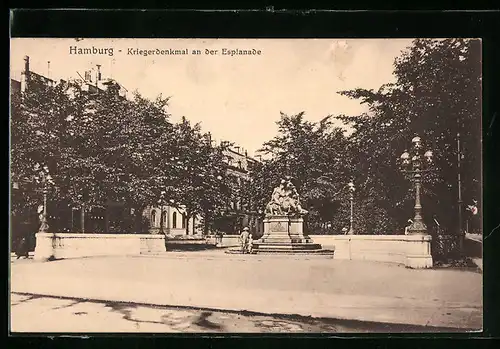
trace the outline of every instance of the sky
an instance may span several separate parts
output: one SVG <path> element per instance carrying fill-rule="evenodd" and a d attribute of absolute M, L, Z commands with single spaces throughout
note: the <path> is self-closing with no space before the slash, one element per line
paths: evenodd
<path fill-rule="evenodd" d="M 212 133 L 214 139 L 231 141 L 247 150 L 249 155 L 254 155 L 264 142 L 273 138 L 277 133 L 276 121 L 280 119 L 280 111 L 290 116 L 305 111 L 305 119 L 314 122 L 332 114 L 357 115 L 366 110 L 358 101 L 339 95 L 338 91 L 360 88 L 377 89 L 383 84 L 393 81 L 393 61 L 411 44 L 412 39 L 82 39 L 13 38 L 11 42 L 10 62 L 11 76 L 18 80 L 24 65 L 23 56 L 30 56 L 30 70 L 57 80 L 75 78 L 100 64 L 103 78 L 112 77 L 131 92 L 136 90 L 147 98 L 170 97 L 169 112 L 174 122 L 185 116 L 194 123 L 200 123 L 203 131 Z M 188 50 L 189 55 L 146 55 L 130 54 L 129 49 Z M 70 54 L 70 47 L 82 48 L 113 49 L 113 55 L 106 54 Z M 261 55 L 221 55 L 223 49 L 261 50 Z M 191 54 L 193 49 L 201 50 L 201 55 Z M 218 50 L 216 54 L 205 54 L 207 50 Z"/>

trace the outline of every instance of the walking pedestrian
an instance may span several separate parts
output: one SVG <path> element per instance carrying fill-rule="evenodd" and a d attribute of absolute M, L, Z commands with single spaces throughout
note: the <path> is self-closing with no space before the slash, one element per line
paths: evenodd
<path fill-rule="evenodd" d="M 25 235 L 23 235 L 19 240 L 17 247 L 15 252 L 17 256 L 17 259 L 21 259 L 19 258 L 24 257 L 27 259 L 29 256 L 29 250 L 28 241 Z"/>
<path fill-rule="evenodd" d="M 241 235 L 240 233 L 240 237 L 241 249 L 242 253 L 246 253 L 248 246 L 249 233 L 249 229 L 250 228 L 247 227 L 243 228 Z"/>
<path fill-rule="evenodd" d="M 222 247 L 223 239 L 223 235 L 225 234 L 221 231 L 217 231 L 216 234 L 216 246 L 218 246 Z"/>

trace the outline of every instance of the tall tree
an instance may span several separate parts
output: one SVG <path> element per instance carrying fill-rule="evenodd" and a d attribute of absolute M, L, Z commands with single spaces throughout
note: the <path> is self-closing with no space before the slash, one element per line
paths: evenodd
<path fill-rule="evenodd" d="M 342 130 L 333 126 L 329 116 L 317 123 L 304 120 L 304 112 L 291 116 L 282 113 L 278 123 L 279 134 L 273 139 L 265 143 L 261 151 L 269 158 L 253 175 L 253 180 L 256 184 L 257 189 L 254 194 L 254 200 L 264 207 L 274 186 L 278 185 L 280 180 L 285 176 L 291 176 L 302 198 L 302 205 L 310 211 L 307 217 L 309 229 L 317 229 L 328 225 L 339 231 L 345 226 L 347 217 L 348 197 L 347 184 L 352 173 L 351 168 L 351 158 L 346 150 L 349 146 Z"/>
<path fill-rule="evenodd" d="M 181 121 L 175 125 L 175 140 L 179 151 L 179 155 L 176 160 L 176 173 L 175 191 L 176 202 L 181 204 L 187 220 L 198 215 L 203 215 L 205 222 L 205 231 L 220 211 L 229 194 L 226 178 L 226 167 L 224 160 L 223 153 L 227 146 L 213 147 L 208 134 L 203 134 L 199 124 L 192 125 L 184 116 Z M 188 232 L 188 224 L 185 231 Z"/>
<path fill-rule="evenodd" d="M 480 104 L 481 82 L 480 57 L 480 42 L 476 40 L 454 39 L 440 40 L 418 39 L 394 62 L 396 82 L 382 86 L 378 91 L 362 89 L 339 92 L 368 105 L 369 113 L 359 116 L 339 118 L 355 129 L 350 139 L 356 150 L 358 159 L 356 172 L 362 176 L 362 190 L 370 193 L 374 206 L 380 211 L 388 231 L 400 231 L 408 218 L 412 217 L 413 197 L 410 182 L 399 170 L 397 161 L 400 154 L 411 145 L 411 140 L 416 134 L 421 137 L 425 146 L 434 151 L 435 159 L 432 172 L 424 176 L 423 207 L 428 226 L 432 226 L 432 218 L 437 218 L 448 231 L 457 231 L 458 215 L 458 157 L 462 166 L 462 188 L 464 201 L 469 202 L 480 196 L 481 110 Z M 457 153 L 458 133 L 462 144 L 462 154 Z"/>
<path fill-rule="evenodd" d="M 68 198 L 65 194 L 65 181 L 68 165 L 75 158 L 71 143 L 71 136 L 68 131 L 69 120 L 68 115 L 74 114 L 74 105 L 66 92 L 66 87 L 63 83 L 54 86 L 41 82 L 37 76 L 33 74 L 30 78 L 30 88 L 20 94 L 13 94 L 11 102 L 11 169 L 14 173 L 13 177 L 20 182 L 20 189 L 23 194 L 23 205 L 32 209 L 34 205 L 42 203 L 42 186 L 34 181 L 34 167 L 36 163 L 47 165 L 56 184 L 49 192 L 49 201 L 52 202 L 57 198 L 67 202 Z"/>
<path fill-rule="evenodd" d="M 166 111 L 168 100 L 160 97 L 153 101 L 146 100 L 137 93 L 131 101 L 121 97 L 116 84 L 112 84 L 104 91 L 89 90 L 86 86 L 71 80 L 54 86 L 42 83 L 30 85 L 26 92 L 12 98 L 12 143 L 11 166 L 16 178 L 25 179 L 23 186 L 24 201 L 31 197 L 35 203 L 41 199 L 40 188 L 33 183 L 33 164 L 37 162 L 47 164 L 57 184 L 50 192 L 50 201 L 61 205 L 82 207 L 105 206 L 110 201 L 124 202 L 130 208 L 135 208 L 136 218 L 140 218 L 143 208 L 157 199 L 157 194 L 166 184 L 165 178 L 173 175 L 170 170 L 172 154 L 178 154 L 174 140 L 175 136 Z M 133 229 L 125 223 L 121 229 Z"/>

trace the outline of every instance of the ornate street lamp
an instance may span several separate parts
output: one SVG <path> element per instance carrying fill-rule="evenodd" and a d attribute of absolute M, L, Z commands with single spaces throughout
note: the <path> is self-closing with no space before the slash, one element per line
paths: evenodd
<path fill-rule="evenodd" d="M 355 188 L 353 181 L 352 179 L 348 184 L 348 186 L 350 194 L 350 228 L 347 234 L 350 235 L 354 235 L 353 222 L 353 204 Z"/>
<path fill-rule="evenodd" d="M 422 209 L 420 195 L 422 172 L 423 173 L 429 170 L 423 167 L 432 163 L 432 151 L 428 150 L 422 155 L 422 146 L 420 137 L 417 136 L 412 139 L 413 149 L 413 153 L 411 154 L 406 150 L 400 157 L 403 167 L 403 172 L 412 174 L 415 187 L 415 204 L 414 208 L 415 212 L 413 222 L 408 229 L 408 234 L 418 234 L 427 235 L 427 228 L 423 220 L 421 211 Z"/>
<path fill-rule="evenodd" d="M 158 199 L 158 203 L 160 207 L 160 232 L 161 234 L 165 234 L 164 231 L 164 209 L 165 201 L 166 191 L 161 191 L 159 201 Z"/>
<path fill-rule="evenodd" d="M 47 217 L 47 202 L 48 186 L 55 184 L 49 172 L 48 166 L 45 165 L 43 166 L 36 162 L 34 169 L 35 173 L 35 179 L 37 183 L 41 183 L 43 186 L 43 210 L 41 214 L 41 224 L 39 230 L 40 233 L 47 233 L 49 228 Z"/>

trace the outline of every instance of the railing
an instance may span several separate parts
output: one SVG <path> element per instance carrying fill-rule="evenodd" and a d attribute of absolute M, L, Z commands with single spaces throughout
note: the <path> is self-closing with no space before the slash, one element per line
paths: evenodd
<path fill-rule="evenodd" d="M 431 252 L 434 261 L 442 262 L 461 258 L 461 250 L 463 237 L 457 234 L 453 234 L 441 229 L 437 223 L 431 233 L 432 237 L 431 246 Z"/>

